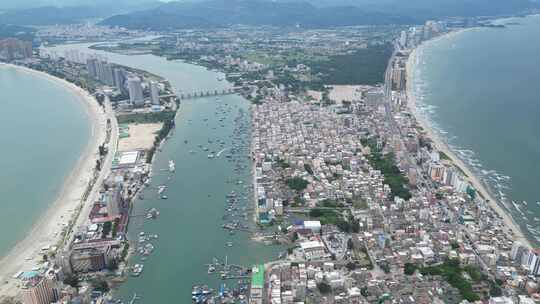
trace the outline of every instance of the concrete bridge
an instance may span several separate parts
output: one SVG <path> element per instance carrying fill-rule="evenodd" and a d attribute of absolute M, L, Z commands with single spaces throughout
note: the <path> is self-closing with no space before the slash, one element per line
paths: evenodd
<path fill-rule="evenodd" d="M 178 95 L 181 100 L 184 100 L 197 98 L 215 96 L 219 96 L 235 94 L 236 93 L 235 88 L 228 88 L 230 89 L 214 90 L 196 91 L 187 93 L 185 92 L 179 92 Z"/>

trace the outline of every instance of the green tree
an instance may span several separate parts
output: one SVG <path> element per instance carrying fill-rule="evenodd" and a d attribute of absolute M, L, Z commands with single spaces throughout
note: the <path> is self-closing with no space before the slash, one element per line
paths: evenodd
<path fill-rule="evenodd" d="M 103 292 L 104 293 L 109 291 L 110 289 L 108 285 L 107 281 L 98 278 L 91 281 L 91 284 L 94 290 Z"/>
<path fill-rule="evenodd" d="M 77 288 L 79 285 L 79 280 L 77 276 L 70 274 L 72 275 L 68 275 L 64 278 L 63 283 L 72 287 Z"/>
<path fill-rule="evenodd" d="M 297 191 L 301 191 L 305 189 L 309 183 L 309 182 L 300 177 L 294 177 L 292 178 L 288 178 L 285 182 L 289 188 L 290 188 Z"/>
<path fill-rule="evenodd" d="M 331 292 L 332 290 L 331 286 L 328 283 L 324 282 L 319 282 L 321 283 L 317 283 L 317 287 L 321 294 L 327 294 Z"/>
<path fill-rule="evenodd" d="M 103 224 L 102 233 L 102 238 L 104 238 L 108 236 L 111 231 L 112 227 L 112 222 L 106 222 Z"/>
<path fill-rule="evenodd" d="M 412 275 L 417 270 L 417 266 L 415 264 L 409 263 L 405 263 L 404 268 L 404 274 L 408 275 Z"/>
<path fill-rule="evenodd" d="M 310 165 L 308 164 L 304 164 L 304 168 L 306 171 L 307 172 L 311 175 L 313 175 L 314 172 L 313 171 Z"/>

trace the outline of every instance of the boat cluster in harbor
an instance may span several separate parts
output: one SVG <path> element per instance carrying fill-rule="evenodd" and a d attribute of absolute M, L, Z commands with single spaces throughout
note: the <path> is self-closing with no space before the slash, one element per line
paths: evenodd
<path fill-rule="evenodd" d="M 155 247 L 149 241 L 156 240 L 160 237 L 156 234 L 148 234 L 148 235 L 143 232 L 140 232 L 139 235 L 137 251 L 140 255 L 144 256 L 143 258 L 150 255 L 153 251 Z"/>
<path fill-rule="evenodd" d="M 140 256 L 140 262 L 144 261 L 155 251 L 155 245 L 151 243 L 159 239 L 159 234 L 152 234 L 141 231 L 138 235 L 138 239 L 136 245 L 134 253 Z M 148 209 L 145 213 L 138 215 L 131 215 L 134 216 L 139 216 L 144 217 L 148 220 L 155 220 L 159 217 L 160 213 L 157 208 L 153 207 Z M 130 267 L 130 275 L 133 277 L 138 277 L 142 274 L 144 267 L 144 263 L 139 263 Z M 164 194 L 167 188 L 167 185 L 158 185 L 157 188 L 157 193 L 160 199 L 165 199 L 168 197 Z M 171 176 L 175 171 L 175 164 L 173 160 L 169 160 L 168 165 L 168 169 L 163 169 L 159 171 L 168 172 Z M 152 188 L 151 181 L 152 180 L 148 179 L 144 186 Z M 138 198 L 143 199 L 142 196 Z M 170 180 L 170 175 L 168 179 Z"/>
<path fill-rule="evenodd" d="M 232 164 L 232 174 L 226 181 L 230 191 L 224 196 L 224 210 L 222 227 L 231 238 L 238 232 L 253 232 L 250 222 L 254 209 L 250 204 L 253 194 L 251 185 L 245 182 L 251 175 L 249 157 L 250 159 L 250 143 L 249 139 L 250 123 L 248 112 L 238 109 L 233 119 L 234 128 L 229 143 L 218 139 L 208 139 L 210 147 L 198 146 L 209 153 L 208 158 L 216 160 L 224 156 L 227 162 Z M 251 268 L 228 263 L 228 258 L 226 257 L 222 262 L 215 257 L 211 263 L 206 265 L 208 275 L 218 277 L 222 282 L 217 290 L 213 290 L 201 285 L 195 286 L 192 293 L 192 299 L 194 303 L 247 303 L 250 282 Z M 215 113 L 217 117 L 231 115 L 235 106 L 230 106 L 222 101 L 218 106 Z M 236 244 L 231 240 L 225 242 L 225 247 L 232 247 Z M 220 124 L 225 118 L 219 118 Z"/>
<path fill-rule="evenodd" d="M 233 280 L 232 284 L 227 285 L 225 282 L 221 283 L 218 291 L 217 292 L 205 285 L 203 286 L 193 286 L 192 299 L 194 303 L 246 303 L 249 288 L 251 269 L 239 265 L 229 264 L 227 257 L 222 261 L 214 257 L 212 263 L 208 264 L 208 275 L 218 275 L 222 281 Z"/>
<path fill-rule="evenodd" d="M 248 283 L 244 281 L 241 281 L 241 284 L 234 288 L 229 288 L 225 283 L 221 284 L 218 291 L 212 289 L 205 285 L 201 286 L 194 286 L 192 290 L 192 299 L 194 303 L 201 304 L 234 303 L 238 303 L 242 304 L 247 302 Z"/>
<path fill-rule="evenodd" d="M 201 117 L 199 121 L 213 129 L 221 127 L 233 128 L 227 130 L 228 136 L 210 136 L 201 140 L 182 138 L 181 142 L 186 151 L 198 158 L 210 159 L 214 163 L 225 166 L 230 173 L 225 180 L 226 191 L 218 197 L 219 206 L 223 207 L 222 222 L 215 223 L 223 228 L 225 238 L 222 247 L 231 257 L 232 247 L 238 246 L 239 239 L 235 235 L 242 232 L 252 233 L 251 219 L 255 208 L 251 205 L 253 194 L 251 183 L 245 182 L 251 180 L 250 151 L 250 123 L 249 112 L 242 110 L 238 106 L 221 101 L 215 105 L 215 117 Z M 214 259 L 211 263 L 204 266 L 200 271 L 206 271 L 211 279 L 207 282 L 196 282 L 203 283 L 193 287 L 192 296 L 193 303 L 247 303 L 247 297 L 249 289 L 251 268 L 227 263 L 227 257 L 223 260 Z M 169 192 L 172 186 L 172 176 L 177 168 L 172 159 L 166 167 L 159 170 L 161 174 L 169 175 L 167 179 L 153 185 L 147 184 L 154 196 L 157 191 L 157 198 L 175 200 Z M 141 256 L 137 263 L 138 267 L 132 270 L 139 271 L 143 262 L 155 250 L 153 242 L 158 235 L 152 235 L 147 232 L 141 232 L 135 251 L 137 255 Z M 151 220 L 159 217 L 159 212 L 155 207 L 145 211 L 146 219 Z M 214 286 L 216 279 L 221 281 L 220 286 Z M 140 272 L 136 274 L 132 271 L 134 276 L 139 276 Z"/>
<path fill-rule="evenodd" d="M 249 163 L 245 161 L 249 156 L 249 139 L 246 135 L 249 131 L 249 124 L 250 120 L 246 117 L 246 112 L 234 105 L 219 100 L 214 113 L 221 127 L 225 127 L 225 120 L 229 117 L 236 111 L 236 115 L 233 119 L 234 128 L 230 137 L 230 141 L 220 138 L 208 138 L 206 144 L 198 144 L 195 149 L 189 149 L 190 154 L 196 154 L 198 149 L 207 154 L 207 158 L 216 160 L 224 156 L 229 163 L 233 164 L 233 171 L 234 175 L 227 179 L 227 184 L 231 184 L 231 192 L 225 196 L 225 203 L 222 228 L 228 231 L 229 235 L 234 235 L 238 231 L 250 232 L 250 228 L 248 224 L 250 214 L 254 208 L 248 207 L 248 198 L 252 196 L 250 186 L 243 183 L 244 179 L 249 176 Z M 203 118 L 202 121 L 209 127 L 211 118 Z M 231 247 L 235 245 L 231 241 L 227 241 L 224 247 Z M 160 190 L 160 195 L 167 188 L 164 185 Z M 184 144 L 189 145 L 190 141 L 184 139 Z M 210 127 L 216 129 L 217 127 Z"/>
<path fill-rule="evenodd" d="M 244 205 L 248 197 L 239 197 L 237 193 L 233 190 L 231 193 L 226 196 L 226 200 L 225 213 L 222 218 L 226 222 L 222 225 L 223 229 L 228 230 L 231 235 L 235 233 L 235 231 L 242 231 L 249 232 L 249 226 L 246 222 L 248 219 L 248 207 Z M 243 202 L 244 206 L 240 206 Z"/>
<path fill-rule="evenodd" d="M 249 163 L 245 161 L 249 154 L 249 145 L 245 135 L 249 132 L 249 120 L 245 116 L 245 112 L 240 109 L 234 119 L 234 128 L 232 136 L 232 148 L 228 150 L 226 155 L 227 161 L 233 164 L 233 168 L 234 176 L 228 179 L 227 183 L 232 185 L 232 189 L 230 193 L 226 195 L 225 208 L 225 213 L 222 218 L 225 221 L 222 227 L 232 235 L 237 231 L 250 232 L 249 221 L 249 215 L 253 212 L 253 208 L 248 205 L 249 199 L 252 195 L 250 185 L 244 184 L 244 180 L 249 174 Z"/>
<path fill-rule="evenodd" d="M 158 210 L 156 208 L 152 208 L 150 209 L 149 209 L 146 215 L 146 219 L 156 219 L 159 215 L 160 214 Z"/>

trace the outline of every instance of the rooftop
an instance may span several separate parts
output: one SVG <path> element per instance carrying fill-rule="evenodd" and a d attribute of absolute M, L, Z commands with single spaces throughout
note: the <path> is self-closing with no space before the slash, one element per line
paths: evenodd
<path fill-rule="evenodd" d="M 264 265 L 257 265 L 253 267 L 252 272 L 252 278 L 251 287 L 254 288 L 263 288 L 264 284 Z"/>

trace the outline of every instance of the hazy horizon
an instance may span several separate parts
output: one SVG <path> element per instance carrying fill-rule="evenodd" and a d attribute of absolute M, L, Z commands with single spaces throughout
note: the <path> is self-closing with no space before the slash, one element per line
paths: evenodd
<path fill-rule="evenodd" d="M 0 2 L 0 9 L 22 9 L 38 7 L 47 6 L 57 6 L 61 7 L 68 6 L 78 6 L 85 5 L 92 6 L 104 4 L 111 5 L 110 0 L 4 0 Z M 169 2 L 166 0 L 115 0 L 114 3 L 116 5 L 137 5 L 156 2 Z"/>

